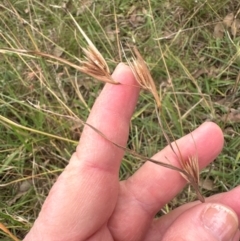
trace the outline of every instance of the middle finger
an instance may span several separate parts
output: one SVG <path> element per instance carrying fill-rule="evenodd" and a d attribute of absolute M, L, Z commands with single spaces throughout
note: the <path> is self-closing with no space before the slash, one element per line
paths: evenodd
<path fill-rule="evenodd" d="M 141 240 L 144 236 L 149 227 L 154 216 L 163 206 L 179 193 L 186 183 L 186 182 L 178 172 L 147 162 L 131 177 L 127 180 L 121 183 L 121 189 L 117 205 L 110 221 L 109 226 L 114 236 L 115 240 Z M 223 145 L 223 137 L 222 132 L 216 124 L 209 122 L 202 125 L 190 134 L 178 140 L 177 143 L 184 161 L 185 160 L 192 156 L 196 155 L 196 146 L 197 148 L 200 169 L 203 168 L 213 160 L 214 160 L 221 150 Z M 167 157 L 171 164 L 180 168 L 179 162 L 169 146 L 165 148 L 165 149 L 155 155 L 152 159 L 168 162 L 165 157 Z"/>

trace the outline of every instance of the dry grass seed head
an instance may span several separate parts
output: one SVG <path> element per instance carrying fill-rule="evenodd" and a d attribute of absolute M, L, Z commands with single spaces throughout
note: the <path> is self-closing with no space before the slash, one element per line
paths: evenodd
<path fill-rule="evenodd" d="M 132 62 L 128 61 L 128 63 L 137 81 L 142 88 L 145 89 L 149 90 L 152 93 L 159 108 L 161 107 L 161 103 L 156 87 L 149 70 L 144 60 L 139 52 L 135 46 L 133 48 L 132 54 L 133 52 L 134 57 L 132 57 Z"/>
<path fill-rule="evenodd" d="M 181 154 L 179 159 L 182 168 L 187 175 L 183 174 L 182 172 L 180 173 L 186 181 L 190 183 L 195 190 L 198 198 L 200 201 L 204 203 L 205 202 L 205 198 L 204 197 L 201 193 L 199 187 L 199 164 L 197 156 L 190 157 L 186 160 L 183 160 Z"/>
<path fill-rule="evenodd" d="M 106 62 L 102 56 L 97 49 L 93 45 L 89 45 L 87 49 L 86 48 L 82 48 L 85 55 L 85 60 L 83 61 L 81 61 L 82 66 L 80 67 L 81 71 L 101 81 L 113 84 L 119 84 L 119 82 L 116 82 L 111 76 L 108 66 Z"/>
<path fill-rule="evenodd" d="M 190 157 L 186 160 L 185 161 L 178 146 L 176 140 L 175 143 L 177 150 L 176 152 L 167 134 L 164 129 L 160 116 L 160 114 L 157 108 L 156 107 L 156 112 L 158 120 L 164 136 L 168 144 L 175 155 L 181 166 L 181 170 L 176 170 L 181 174 L 184 179 L 192 185 L 196 192 L 198 198 L 201 202 L 205 202 L 205 200 L 199 189 L 199 168 L 198 157 L 196 156 Z M 171 131 L 168 124 L 167 123 L 167 127 L 170 132 L 172 132 Z M 174 168 L 168 167 L 172 170 Z M 196 143 L 195 146 L 196 148 Z"/>
<path fill-rule="evenodd" d="M 195 155 L 195 157 L 190 157 L 186 160 L 182 161 L 181 162 L 182 169 L 186 171 L 193 180 L 190 180 L 188 179 L 190 178 L 182 174 L 182 175 L 190 184 L 193 181 L 197 184 L 199 184 L 199 168 L 198 159 Z"/>
<path fill-rule="evenodd" d="M 82 66 L 80 67 L 81 71 L 101 81 L 113 84 L 121 84 L 112 78 L 110 73 L 109 68 L 105 60 L 101 54 L 83 30 L 79 25 L 74 18 L 70 12 L 69 14 L 73 21 L 76 26 L 80 32 L 82 34 L 88 45 L 87 49 L 82 47 L 82 49 L 85 55 L 85 60 L 81 62 Z"/>
<path fill-rule="evenodd" d="M 179 147 L 176 142 L 175 140 L 175 142 L 177 150 L 177 152 L 174 149 L 168 137 L 167 136 L 167 141 L 174 154 L 175 154 L 181 166 L 181 167 L 187 175 L 186 175 L 182 173 L 181 174 L 185 179 L 186 180 L 194 186 L 197 186 L 198 188 L 199 182 L 199 168 L 198 157 L 196 156 L 192 156 L 185 160 L 182 155 Z M 163 131 L 165 134 L 166 137 L 167 135 L 164 130 Z M 178 152 L 178 154 L 176 153 Z M 161 125 L 162 127 L 162 124 Z"/>

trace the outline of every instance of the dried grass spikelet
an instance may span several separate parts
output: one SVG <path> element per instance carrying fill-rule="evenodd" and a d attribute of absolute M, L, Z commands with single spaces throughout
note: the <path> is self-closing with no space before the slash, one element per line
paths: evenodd
<path fill-rule="evenodd" d="M 111 74 L 108 66 L 105 60 L 101 54 L 97 49 L 77 22 L 70 12 L 69 13 L 69 14 L 73 21 L 76 26 L 80 32 L 82 34 L 88 45 L 87 49 L 82 47 L 82 49 L 85 55 L 85 60 L 81 62 L 81 72 L 85 73 L 101 81 L 113 84 L 120 84 L 120 83 L 114 80 L 111 76 Z"/>
<path fill-rule="evenodd" d="M 85 48 L 81 47 L 85 55 L 85 61 L 81 61 L 82 66 L 80 67 L 82 72 L 83 72 L 101 81 L 113 84 L 120 84 L 120 83 L 114 80 L 111 76 L 109 68 L 104 58 L 103 57 L 85 33 L 79 26 L 79 29 L 82 34 L 87 42 L 89 47 Z"/>
<path fill-rule="evenodd" d="M 198 199 L 203 203 L 205 202 L 205 198 L 204 197 L 201 193 L 199 187 L 199 170 L 198 159 L 195 155 L 195 157 L 189 157 L 188 160 L 184 161 L 182 167 L 185 172 L 189 174 L 187 176 L 182 173 L 181 174 L 193 187 L 195 189 Z"/>
<path fill-rule="evenodd" d="M 176 156 L 180 164 L 183 171 L 184 172 L 180 172 L 180 173 L 187 182 L 190 183 L 195 190 L 198 198 L 200 201 L 204 203 L 205 201 L 204 197 L 203 196 L 200 191 L 199 186 L 199 164 L 197 156 L 187 157 L 189 158 L 185 160 L 182 156 L 181 152 L 176 142 L 175 143 L 177 148 L 177 152 L 174 149 L 171 143 L 167 140 L 169 145 Z"/>
<path fill-rule="evenodd" d="M 191 157 L 190 157 L 186 160 L 181 160 L 180 162 L 182 169 L 186 171 L 192 178 L 191 178 L 198 186 L 199 182 L 199 171 L 198 158 L 195 156 Z M 189 176 L 182 174 L 183 178 L 184 177 L 190 184 L 192 180 L 189 180 Z"/>
<path fill-rule="evenodd" d="M 180 162 L 182 169 L 189 175 L 186 175 L 182 173 L 181 174 L 187 181 L 187 182 L 191 183 L 191 184 L 195 190 L 198 198 L 201 202 L 205 202 L 205 200 L 199 189 L 199 164 L 197 156 L 191 156 L 193 157 L 189 157 L 187 160 L 183 160 L 181 156 Z"/>
<path fill-rule="evenodd" d="M 188 157 L 188 159 L 184 160 L 178 147 L 177 145 L 177 148 L 179 153 L 179 157 L 177 154 L 174 150 L 172 146 L 173 145 L 170 145 L 173 151 L 177 157 L 184 172 L 185 173 L 181 172 L 180 173 L 187 182 L 190 183 L 195 190 L 198 198 L 200 201 L 204 203 L 205 201 L 204 197 L 203 196 L 200 191 L 199 186 L 199 164 L 197 156 Z"/>
<path fill-rule="evenodd" d="M 199 165 L 197 156 L 187 157 L 189 158 L 185 160 L 182 156 L 177 144 L 176 144 L 179 155 L 178 156 L 176 152 L 173 148 L 172 144 L 170 143 L 169 145 L 176 156 L 180 164 L 183 171 L 184 172 L 180 172 L 180 173 L 185 180 L 192 185 L 192 186 L 196 192 L 197 196 L 200 201 L 204 203 L 205 201 L 204 197 L 203 196 L 200 191 L 199 186 Z"/>
<path fill-rule="evenodd" d="M 180 164 L 181 168 L 178 169 L 180 170 L 177 170 L 188 183 L 190 183 L 196 192 L 197 196 L 200 201 L 204 203 L 205 201 L 204 197 L 201 193 L 199 187 L 199 165 L 197 156 L 195 156 L 189 157 L 186 161 L 183 157 L 180 150 L 179 146 L 178 146 L 176 141 L 175 140 L 175 145 L 177 149 L 177 151 L 176 152 L 164 128 L 160 117 L 160 113 L 159 113 L 157 108 L 156 107 L 156 112 L 159 124 L 162 130 L 164 136 L 173 153 L 174 153 L 177 159 Z M 170 132 L 171 132 L 169 127 L 167 123 L 167 127 Z M 170 169 L 172 169 L 171 166 Z"/>
<path fill-rule="evenodd" d="M 128 63 L 137 81 L 142 88 L 148 90 L 152 93 L 159 108 L 161 107 L 161 102 L 159 97 L 157 91 L 156 87 L 149 70 L 144 60 L 139 52 L 136 47 L 137 46 L 133 46 L 133 50 L 132 52 L 134 56 L 133 58 L 132 56 L 132 62 L 130 61 L 128 61 Z"/>

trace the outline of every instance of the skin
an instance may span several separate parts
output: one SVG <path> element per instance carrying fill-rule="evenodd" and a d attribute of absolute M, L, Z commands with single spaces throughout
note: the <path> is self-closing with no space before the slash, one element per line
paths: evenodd
<path fill-rule="evenodd" d="M 154 219 L 155 214 L 167 203 L 177 195 L 187 183 L 178 172 L 147 162 L 132 176 L 126 180 L 119 182 L 118 174 L 124 152 L 99 135 L 89 127 L 85 126 L 76 151 L 72 156 L 69 163 L 52 188 L 36 221 L 24 241 L 51 241 L 76 241 L 99 240 L 108 241 L 112 240 L 122 241 L 189 240 L 239 240 L 238 221 L 240 217 L 240 186 L 228 192 L 216 195 L 207 199 L 206 203 L 194 202 L 180 207 L 158 219 Z M 117 85 L 106 84 L 100 95 L 97 99 L 87 121 L 107 136 L 110 140 L 123 146 L 127 144 L 130 120 L 136 105 L 140 89 L 137 84 L 131 71 L 127 66 L 120 64 L 113 73 L 113 78 L 123 84 Z M 217 157 L 222 150 L 224 141 L 221 129 L 215 124 L 207 121 L 191 133 L 179 139 L 177 143 L 185 160 L 189 157 L 195 155 L 197 149 L 200 169 L 202 169 Z M 180 167 L 178 161 L 170 148 L 166 147 L 152 158 L 154 159 L 169 162 L 173 165 Z M 214 224 L 213 228 L 208 226 Z"/>

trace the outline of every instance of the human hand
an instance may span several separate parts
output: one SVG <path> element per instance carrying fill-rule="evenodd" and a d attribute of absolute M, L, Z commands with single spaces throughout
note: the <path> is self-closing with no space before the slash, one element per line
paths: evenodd
<path fill-rule="evenodd" d="M 216 195 L 207 199 L 205 203 L 196 202 L 187 204 L 154 221 L 155 214 L 167 203 L 179 193 L 186 183 L 178 172 L 147 162 L 132 176 L 126 180 L 119 182 L 118 172 L 124 151 L 113 145 L 89 127 L 85 125 L 77 150 L 72 156 L 69 163 L 52 188 L 33 227 L 23 241 L 80 241 L 99 240 L 108 241 L 112 240 L 121 241 L 189 240 L 206 240 L 210 241 L 221 240 L 239 240 L 238 221 L 240 217 L 240 187 L 236 188 L 229 192 Z M 139 89 L 131 86 L 137 84 L 130 69 L 121 63 L 113 74 L 113 78 L 125 85 L 115 85 L 107 84 L 96 101 L 87 122 L 106 135 L 110 140 L 123 146 L 126 145 L 129 129 L 129 123 L 137 101 Z M 194 155 L 197 147 L 200 168 L 204 167 L 216 158 L 223 146 L 223 135 L 219 127 L 213 123 L 209 122 L 202 125 L 190 134 L 185 136 L 177 141 L 184 159 Z M 167 156 L 172 165 L 180 167 L 178 161 L 170 148 L 168 146 L 152 158 L 164 162 Z M 195 146 L 192 140 L 194 138 Z"/>

